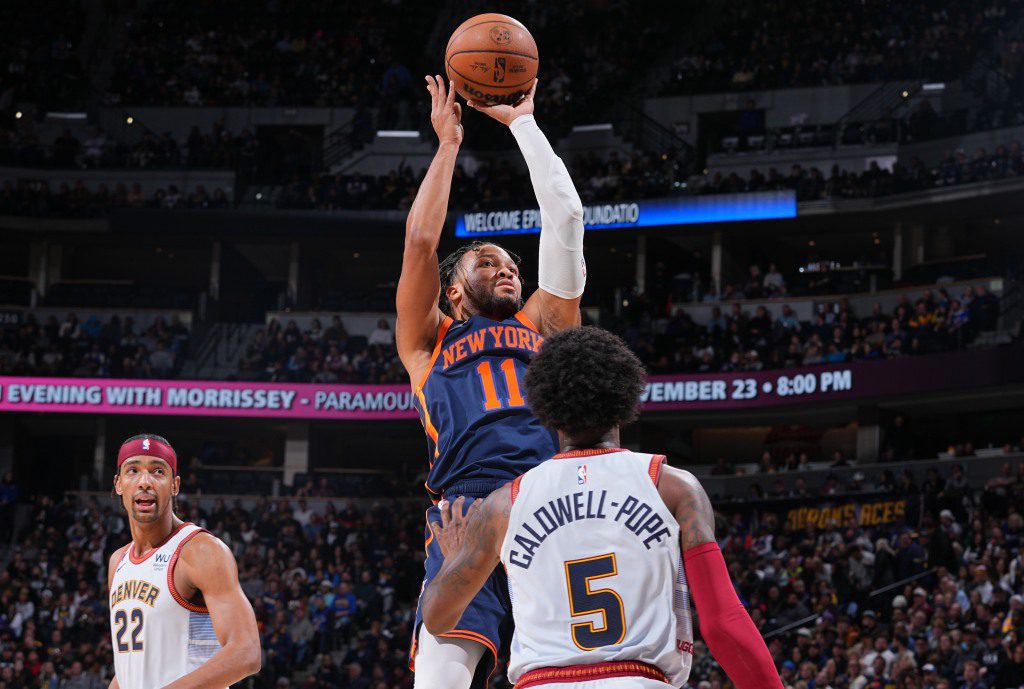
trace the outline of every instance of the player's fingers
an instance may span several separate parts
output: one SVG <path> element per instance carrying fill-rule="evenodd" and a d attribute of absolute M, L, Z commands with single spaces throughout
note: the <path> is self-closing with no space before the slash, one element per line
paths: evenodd
<path fill-rule="evenodd" d="M 462 112 L 461 108 L 461 104 L 456 102 L 453 106 L 454 113 L 457 121 L 461 121 Z"/>
<path fill-rule="evenodd" d="M 536 93 L 539 82 L 539 79 L 535 78 L 533 83 L 526 97 L 526 100 L 533 100 Z"/>
<path fill-rule="evenodd" d="M 441 519 L 441 524 L 446 527 L 450 523 L 451 517 L 451 505 L 449 501 L 443 499 L 438 503 L 438 507 Z"/>
<path fill-rule="evenodd" d="M 454 521 L 462 521 L 464 517 L 464 510 L 465 496 L 459 496 L 452 505 L 452 516 Z"/>
<path fill-rule="evenodd" d="M 436 85 L 434 82 L 432 77 L 426 76 L 425 78 L 427 86 L 427 89 L 430 94 L 431 98 L 431 107 L 432 113 L 436 111 L 437 99 L 437 94 Z"/>
<path fill-rule="evenodd" d="M 449 80 L 448 84 L 447 105 L 452 106 L 455 101 L 455 93 L 456 89 L 453 80 Z"/>
<path fill-rule="evenodd" d="M 445 82 L 440 75 L 435 75 L 438 91 L 439 104 L 443 104 L 447 103 L 448 99 L 448 95 L 446 89 Z"/>
<path fill-rule="evenodd" d="M 439 539 L 439 535 L 442 530 L 440 525 L 434 522 L 430 522 L 429 525 L 434 541 Z"/>

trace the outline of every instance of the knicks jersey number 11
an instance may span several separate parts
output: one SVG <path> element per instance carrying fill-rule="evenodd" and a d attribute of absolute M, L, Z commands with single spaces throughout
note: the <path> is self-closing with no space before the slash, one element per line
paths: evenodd
<path fill-rule="evenodd" d="M 524 314 L 518 313 L 508 319 L 497 321 L 481 316 L 473 316 L 463 322 L 446 318 L 441 324 L 430 368 L 414 390 L 416 403 L 427 436 L 430 467 L 426 488 L 435 498 L 455 484 L 473 480 L 477 493 L 486 494 L 530 469 L 557 452 L 555 436 L 540 424 L 527 405 L 522 382 L 530 361 L 543 342 L 543 338 Z"/>

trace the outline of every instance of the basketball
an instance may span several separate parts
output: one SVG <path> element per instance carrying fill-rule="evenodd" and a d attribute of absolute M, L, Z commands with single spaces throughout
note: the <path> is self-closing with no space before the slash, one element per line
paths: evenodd
<path fill-rule="evenodd" d="M 538 72 L 539 59 L 536 42 L 526 27 L 518 21 L 508 16 L 494 13 L 486 13 L 472 17 L 460 25 L 453 33 L 447 44 L 445 60 L 447 76 L 454 82 L 456 91 L 464 97 L 490 104 L 516 104 L 529 90 Z"/>

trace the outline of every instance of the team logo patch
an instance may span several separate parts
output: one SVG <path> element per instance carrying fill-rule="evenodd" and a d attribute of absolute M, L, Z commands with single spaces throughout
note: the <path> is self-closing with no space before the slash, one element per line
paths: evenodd
<path fill-rule="evenodd" d="M 587 483 L 587 465 L 585 464 L 583 465 L 579 465 L 577 469 L 577 479 L 578 485 L 583 485 Z"/>
<path fill-rule="evenodd" d="M 142 449 L 147 452 L 150 448 L 150 439 L 146 438 L 147 439 L 143 439 L 142 445 Z"/>

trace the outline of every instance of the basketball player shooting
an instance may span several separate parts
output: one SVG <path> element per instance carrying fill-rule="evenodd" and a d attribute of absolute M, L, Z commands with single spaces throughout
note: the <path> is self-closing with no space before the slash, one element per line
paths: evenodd
<path fill-rule="evenodd" d="M 619 429 L 636 418 L 646 378 L 642 364 L 618 337 L 589 326 L 551 336 L 531 364 L 525 382 L 531 407 L 542 422 L 558 431 L 561 452 L 471 507 L 465 517 L 460 498 L 442 512 L 442 526 L 434 531 L 446 560 L 422 596 L 423 622 L 430 633 L 440 635 L 450 630 L 499 562 L 507 569 L 515 622 L 509 676 L 517 688 L 655 689 L 685 684 L 692 664 L 693 640 L 690 599 L 696 603 L 703 640 L 738 689 L 783 689 L 767 647 L 736 594 L 714 535 L 714 517 L 710 501 L 697 479 L 688 472 L 664 465 L 665 457 L 620 450 Z"/>
<path fill-rule="evenodd" d="M 127 513 L 133 541 L 114 552 L 109 561 L 108 581 L 115 674 L 109 689 L 222 689 L 260 670 L 261 649 L 254 611 L 239 585 L 236 561 L 226 545 L 207 531 L 174 515 L 173 500 L 180 488 L 175 451 L 161 436 L 145 434 L 126 439 L 119 451 L 113 487 Z"/>
<path fill-rule="evenodd" d="M 519 104 L 478 108 L 509 127 L 527 162 L 542 217 L 538 271 L 539 287 L 524 304 L 518 259 L 495 243 L 474 242 L 460 248 L 439 264 L 437 250 L 446 217 L 455 162 L 463 139 L 462 110 L 451 87 L 439 76 L 426 78 L 431 104 L 431 121 L 440 143 L 408 215 L 402 270 L 397 291 L 396 343 L 400 357 L 410 377 L 419 414 L 428 439 L 429 470 L 426 488 L 436 504 L 465 495 L 465 504 L 484 497 L 556 452 L 555 438 L 527 408 L 520 381 L 545 336 L 580 324 L 579 305 L 585 282 L 582 205 L 566 169 L 539 128 L 533 116 L 536 84 Z M 466 608 L 460 618 L 441 636 L 422 632 L 417 614 L 412 653 L 416 689 L 468 689 L 486 651 L 492 668 L 511 618 L 505 574 L 498 570 Z M 440 567 L 444 556 L 432 538 L 429 524 L 441 521 L 437 505 L 427 511 L 425 586 Z M 487 678 L 482 666 L 477 682 Z"/>

